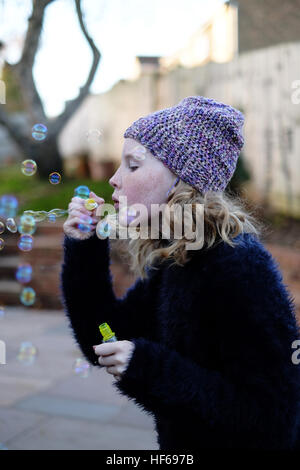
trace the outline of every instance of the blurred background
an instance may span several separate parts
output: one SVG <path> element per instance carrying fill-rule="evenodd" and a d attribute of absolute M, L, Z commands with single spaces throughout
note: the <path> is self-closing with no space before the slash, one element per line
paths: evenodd
<path fill-rule="evenodd" d="M 174 105 L 186 96 L 202 95 L 230 104 L 245 114 L 245 142 L 234 176 L 226 189 L 242 197 L 267 228 L 262 240 L 278 262 L 286 284 L 291 292 L 300 317 L 300 0 L 229 1 L 215 0 L 100 0 L 0 0 L 0 333 L 6 347 L 6 364 L 0 364 L 0 447 L 10 449 L 48 448 L 157 449 L 151 418 L 111 390 L 110 375 L 102 371 L 90 371 L 86 363 L 75 364 L 80 358 L 65 319 L 59 294 L 59 274 L 61 267 L 64 217 L 50 216 L 49 212 L 55 208 L 66 209 L 76 187 L 86 185 L 110 203 L 113 190 L 107 182 L 120 164 L 125 129 L 136 119 L 153 111 Z M 8 216 L 18 221 L 24 210 L 42 211 L 44 218 L 37 225 L 32 247 L 19 246 L 20 233 L 6 227 Z M 115 294 L 120 297 L 135 280 L 112 240 L 112 271 Z M 15 275 L 24 263 L 32 267 L 30 283 Z M 105 433 L 99 434 L 98 420 L 102 423 Z M 24 294 L 24 284 L 33 290 Z M 76 431 L 76 421 L 84 433 Z"/>

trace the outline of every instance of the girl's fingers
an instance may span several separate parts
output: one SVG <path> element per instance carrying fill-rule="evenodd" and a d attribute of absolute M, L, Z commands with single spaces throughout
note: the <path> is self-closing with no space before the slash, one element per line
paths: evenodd
<path fill-rule="evenodd" d="M 72 198 L 71 201 L 76 203 L 83 204 L 84 204 L 85 200 L 86 199 L 84 199 L 76 196 Z"/>
<path fill-rule="evenodd" d="M 90 224 L 99 222 L 98 221 L 98 219 L 89 215 L 84 214 L 78 210 L 73 209 L 70 213 L 70 215 L 73 219 L 75 217 L 79 217 L 83 223 Z"/>
<path fill-rule="evenodd" d="M 69 211 L 69 213 L 74 210 L 76 210 L 80 211 L 84 214 L 86 215 L 90 215 L 90 211 L 89 211 L 82 205 L 77 203 L 73 203 L 71 202 L 68 207 Z"/>
<path fill-rule="evenodd" d="M 90 224 L 83 221 L 82 217 L 75 217 L 70 220 L 69 224 L 74 227 L 77 228 L 78 223 L 79 224 L 88 225 L 92 230 L 95 229 L 97 223 L 95 222 L 94 222 Z"/>
<path fill-rule="evenodd" d="M 98 196 L 93 192 L 91 190 L 90 194 L 90 198 L 92 198 L 99 204 L 101 204 L 105 202 L 106 201 L 102 198 Z"/>

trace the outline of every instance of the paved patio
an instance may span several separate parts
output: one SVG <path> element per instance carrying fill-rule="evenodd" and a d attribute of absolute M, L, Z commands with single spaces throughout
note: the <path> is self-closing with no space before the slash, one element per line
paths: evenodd
<path fill-rule="evenodd" d="M 23 308 L 6 307 L 5 316 L 0 319 L 0 339 L 6 342 L 6 365 L 0 365 L 0 444 L 10 450 L 46 450 L 65 449 L 96 450 L 100 449 L 115 450 L 138 450 L 143 449 L 158 450 L 153 418 L 144 412 L 130 400 L 120 395 L 116 388 L 112 385 L 114 378 L 103 369 L 93 367 L 90 374 L 86 379 L 73 374 L 72 367 L 75 359 L 82 356 L 74 341 L 69 328 L 67 319 L 61 311 L 41 311 Z M 37 358 L 32 365 L 25 365 L 19 362 L 17 358 L 20 345 L 24 341 L 31 341 L 38 350 Z"/>

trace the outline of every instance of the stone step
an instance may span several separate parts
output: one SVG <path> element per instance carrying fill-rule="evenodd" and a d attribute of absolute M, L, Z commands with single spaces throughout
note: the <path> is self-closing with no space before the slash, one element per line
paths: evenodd
<path fill-rule="evenodd" d="M 21 258 L 18 256 L 0 256 L 0 280 L 5 279 L 9 279 L 14 278 L 16 270 L 19 264 L 21 264 Z"/>
<path fill-rule="evenodd" d="M 35 256 L 38 256 L 40 253 L 45 251 L 54 252 L 60 251 L 63 239 L 63 233 L 56 233 L 58 234 L 46 235 L 33 235 L 33 249 L 30 251 L 34 251 Z M 0 253 L 0 257 L 15 255 L 19 254 L 23 255 L 24 253 L 18 248 L 18 244 L 19 236 L 11 236 L 5 238 L 4 241 L 5 244 L 3 249 Z M 25 254 L 30 253 L 29 251 Z"/>
<path fill-rule="evenodd" d="M 10 280 L 5 281 L 0 281 L 0 305 L 9 306 L 21 306 L 20 296 L 23 286 L 16 281 Z M 35 283 L 30 283 L 29 286 L 35 288 L 36 294 L 36 298 L 35 302 L 32 306 L 32 308 L 41 309 L 52 309 L 54 310 L 63 308 L 59 295 L 50 295 L 46 292 L 47 293 L 40 292 L 38 288 L 33 284 Z"/>
<path fill-rule="evenodd" d="M 0 304 L 4 305 L 19 305 L 20 303 L 20 295 L 22 288 L 22 287 L 17 281 L 11 280 L 4 280 L 0 281 Z"/>
<path fill-rule="evenodd" d="M 59 234 L 63 232 L 63 224 L 66 219 L 64 218 L 60 219 L 54 223 L 48 222 L 38 222 L 37 225 L 37 229 L 36 233 L 39 235 L 50 234 Z"/>

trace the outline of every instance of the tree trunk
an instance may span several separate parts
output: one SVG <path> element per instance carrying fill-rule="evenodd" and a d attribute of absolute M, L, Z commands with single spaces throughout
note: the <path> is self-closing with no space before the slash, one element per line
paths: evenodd
<path fill-rule="evenodd" d="M 34 160 L 37 164 L 38 168 L 38 173 L 41 178 L 48 178 L 50 173 L 55 171 L 61 174 L 63 170 L 63 166 L 62 159 L 60 152 L 58 148 L 56 136 L 53 137 L 49 137 L 43 142 L 36 142 L 28 140 L 28 146 L 23 149 L 26 153 L 26 158 Z"/>

